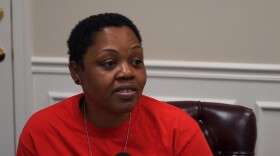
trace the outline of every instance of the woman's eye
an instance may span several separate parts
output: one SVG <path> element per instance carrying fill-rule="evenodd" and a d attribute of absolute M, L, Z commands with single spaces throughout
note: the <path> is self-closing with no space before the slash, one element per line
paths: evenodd
<path fill-rule="evenodd" d="M 135 66 L 142 64 L 144 62 L 140 59 L 135 59 L 130 63 Z"/>
<path fill-rule="evenodd" d="M 106 68 L 111 68 L 115 66 L 116 64 L 116 62 L 112 60 L 107 60 L 109 61 L 106 61 L 101 65 Z"/>

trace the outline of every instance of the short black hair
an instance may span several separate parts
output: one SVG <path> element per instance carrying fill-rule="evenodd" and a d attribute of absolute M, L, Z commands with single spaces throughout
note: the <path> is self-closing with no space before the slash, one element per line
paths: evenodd
<path fill-rule="evenodd" d="M 86 18 L 79 22 L 74 28 L 71 32 L 71 33 L 67 42 L 68 46 L 69 61 L 75 61 L 80 64 L 83 69 L 83 62 L 82 62 L 84 54 L 86 53 L 87 48 L 94 44 L 95 44 L 95 40 L 97 33 L 103 30 L 104 28 L 109 27 L 120 27 L 127 26 L 133 31 L 141 45 L 142 39 L 138 29 L 137 28 L 131 20 L 124 16 L 120 14 L 116 13 L 103 13 L 101 14 L 93 15 Z"/>

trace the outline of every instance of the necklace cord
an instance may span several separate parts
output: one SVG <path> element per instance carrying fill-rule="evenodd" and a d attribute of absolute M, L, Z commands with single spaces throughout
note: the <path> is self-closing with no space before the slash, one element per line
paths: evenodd
<path fill-rule="evenodd" d="M 84 118 L 85 120 L 84 121 L 86 133 L 87 139 L 89 150 L 90 156 L 94 155 L 92 154 L 91 143 L 89 137 L 88 129 L 87 124 L 86 108 L 86 103 L 84 100 Z"/>
<path fill-rule="evenodd" d="M 87 140 L 89 151 L 90 156 L 93 156 L 91 145 L 90 138 L 89 139 L 89 134 L 87 125 L 87 121 L 86 108 L 86 104 L 85 99 L 83 105 L 84 117 L 84 123 L 86 132 Z M 126 136 L 124 147 L 123 153 L 124 152 L 125 154 L 126 150 L 127 147 L 129 134 L 130 130 L 131 118 L 131 111 L 129 114 L 129 120 L 128 127 L 127 131 Z"/>
<path fill-rule="evenodd" d="M 131 113 L 130 111 L 129 118 L 128 129 L 127 130 L 126 139 L 124 148 L 124 152 L 126 152 L 126 149 L 128 141 L 129 134 L 130 130 L 131 118 Z"/>

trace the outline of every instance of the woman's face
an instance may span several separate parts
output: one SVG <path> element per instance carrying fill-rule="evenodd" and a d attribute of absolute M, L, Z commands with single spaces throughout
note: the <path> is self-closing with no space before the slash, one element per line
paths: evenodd
<path fill-rule="evenodd" d="M 131 111 L 134 107 L 141 95 L 146 82 L 146 72 L 143 60 L 143 49 L 137 38 L 131 29 L 127 27 L 108 27 L 96 34 L 95 44 L 89 47 L 83 58 L 84 70 L 81 70 L 79 74 L 81 79 L 81 83 L 88 103 L 96 109 L 111 113 L 126 113 Z"/>

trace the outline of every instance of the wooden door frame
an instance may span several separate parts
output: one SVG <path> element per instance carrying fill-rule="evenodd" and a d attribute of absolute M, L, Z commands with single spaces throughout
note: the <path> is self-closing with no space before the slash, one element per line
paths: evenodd
<path fill-rule="evenodd" d="M 32 51 L 31 22 L 31 0 L 18 1 L 20 0 L 11 0 L 12 9 L 12 35 L 13 63 L 14 85 L 14 99 L 15 127 L 14 125 L 15 131 L 15 146 L 17 146 L 19 136 L 26 121 L 30 116 L 33 111 L 33 104 L 32 99 L 33 95 L 32 86 L 33 82 L 32 81 L 31 57 Z"/>

